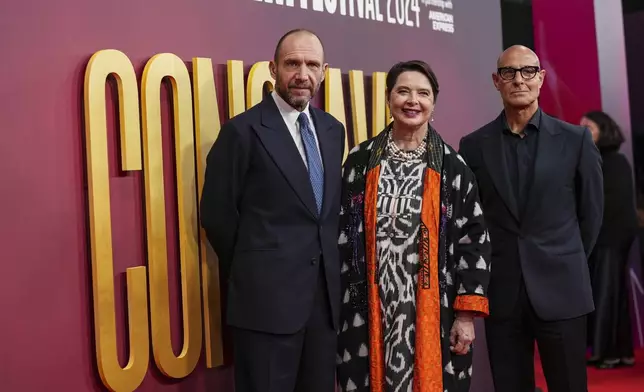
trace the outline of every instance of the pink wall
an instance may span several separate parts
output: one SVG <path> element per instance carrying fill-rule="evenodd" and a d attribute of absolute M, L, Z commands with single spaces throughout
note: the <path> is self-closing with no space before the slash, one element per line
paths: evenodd
<path fill-rule="evenodd" d="M 627 77 L 624 26 L 621 3 L 617 1 L 593 0 L 567 0 L 564 7 L 559 0 L 532 0 L 535 48 L 547 73 L 541 97 L 541 105 L 545 111 L 571 123 L 577 123 L 586 111 L 603 110 L 613 117 L 620 126 L 626 139 L 621 150 L 633 163 L 632 139 L 629 108 L 629 88 L 635 87 Z M 644 314 L 644 304 L 641 299 L 641 293 L 636 289 L 642 280 L 641 259 L 639 251 L 641 245 L 636 241 L 631 251 L 631 260 L 629 277 L 634 283 L 629 285 L 632 307 L 633 337 L 636 347 L 644 347 L 644 321 L 638 318 L 638 314 Z M 634 173 L 623 173 L 630 176 Z"/>
<path fill-rule="evenodd" d="M 535 49 L 540 58 L 542 67 L 547 70 L 545 81 L 541 96 L 541 106 L 548 113 L 569 122 L 578 123 L 582 115 L 588 111 L 602 108 L 597 42 L 595 34 L 595 20 L 593 0 L 567 0 L 563 2 L 556 0 L 533 0 L 532 5 L 535 45 Z"/>

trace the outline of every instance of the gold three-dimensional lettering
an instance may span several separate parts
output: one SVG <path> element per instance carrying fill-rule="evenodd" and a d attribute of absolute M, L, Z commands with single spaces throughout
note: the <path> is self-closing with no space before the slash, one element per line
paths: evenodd
<path fill-rule="evenodd" d="M 345 141 L 343 163 L 349 153 L 349 144 L 348 131 L 346 125 L 346 120 L 344 100 L 342 84 L 342 77 L 340 69 L 328 67 L 326 73 L 324 91 L 325 110 L 336 118 L 345 128 Z"/>
<path fill-rule="evenodd" d="M 386 73 L 382 72 L 374 72 L 372 75 L 372 134 L 375 135 L 384 129 L 385 125 L 388 124 L 386 96 Z"/>
<path fill-rule="evenodd" d="M 264 86 L 266 82 L 270 83 L 270 89 L 272 90 L 274 84 L 274 80 L 271 76 L 268 61 L 263 61 L 254 64 L 251 68 L 249 73 L 247 85 L 247 92 L 246 96 L 247 102 L 246 109 L 248 109 L 260 102 L 263 98 Z"/>
<path fill-rule="evenodd" d="M 136 76 L 130 60 L 121 52 L 114 50 L 102 50 L 92 56 L 86 69 L 85 78 L 84 103 L 88 188 L 90 240 L 92 273 L 93 303 L 96 355 L 99 373 L 104 385 L 111 391 L 122 392 L 134 391 L 144 379 L 149 363 L 149 347 L 146 266 L 128 268 L 126 272 L 129 345 L 129 358 L 125 367 L 121 367 L 118 361 L 115 305 L 111 214 L 105 93 L 106 80 L 109 74 L 115 77 L 118 87 L 119 118 L 121 147 L 121 166 L 124 171 L 141 171 L 141 151 L 138 92 Z"/>
<path fill-rule="evenodd" d="M 201 326 L 202 322 L 200 288 L 199 255 L 198 246 L 199 230 L 197 212 L 195 170 L 195 143 L 193 131 L 192 94 L 189 73 L 183 61 L 174 54 L 166 53 L 153 56 L 145 66 L 142 81 L 142 104 L 145 193 L 148 263 L 150 287 L 150 306 L 153 352 L 155 361 L 162 373 L 173 378 L 183 378 L 193 371 L 200 357 L 202 342 Z M 165 203 L 160 92 L 162 80 L 167 77 L 171 83 L 173 99 L 174 140 L 177 200 L 183 330 L 183 347 L 178 357 L 174 354 L 171 340 L 167 245 Z"/>
<path fill-rule="evenodd" d="M 207 154 L 218 135 L 220 128 L 220 121 L 216 90 L 211 59 L 205 58 L 193 58 L 193 85 L 195 130 L 198 200 L 201 200 L 201 193 L 203 188 Z M 223 344 L 222 337 L 221 304 L 218 260 L 207 239 L 204 230 L 200 227 L 199 234 L 201 249 L 201 276 L 204 322 L 204 330 L 206 362 L 206 366 L 210 368 L 223 365 Z"/>
<path fill-rule="evenodd" d="M 369 136 L 368 137 L 365 101 L 364 84 L 363 71 L 350 70 L 349 74 L 351 105 L 353 128 L 353 139 L 355 145 L 367 140 Z"/>
<path fill-rule="evenodd" d="M 229 119 L 241 113 L 245 110 L 245 101 L 244 94 L 245 96 L 244 79 L 243 62 L 238 60 L 229 60 L 227 63 L 227 81 L 228 113 Z"/>

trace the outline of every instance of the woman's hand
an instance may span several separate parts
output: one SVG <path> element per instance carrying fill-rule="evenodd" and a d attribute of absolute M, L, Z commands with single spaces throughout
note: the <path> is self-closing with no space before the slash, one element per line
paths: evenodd
<path fill-rule="evenodd" d="M 466 312 L 459 312 L 457 314 L 450 332 L 450 341 L 451 345 L 450 347 L 451 351 L 458 355 L 463 355 L 469 353 L 471 344 L 475 340 L 474 318 L 473 314 Z"/>

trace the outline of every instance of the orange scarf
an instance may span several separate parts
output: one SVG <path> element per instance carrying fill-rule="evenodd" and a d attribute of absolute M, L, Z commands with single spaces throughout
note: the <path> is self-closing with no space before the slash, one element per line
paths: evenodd
<path fill-rule="evenodd" d="M 425 173 L 421 220 L 428 229 L 429 249 L 425 246 L 421 246 L 419 256 L 421 267 L 429 270 L 418 272 L 429 278 L 429 283 L 419 275 L 418 279 L 414 379 L 413 392 L 443 392 L 440 325 L 440 298 L 438 280 L 438 258 L 441 174 L 428 168 Z M 385 392 L 384 371 L 385 367 L 380 300 L 376 275 L 378 264 L 376 256 L 376 229 L 378 184 L 380 172 L 380 165 L 367 172 L 365 199 L 365 226 L 369 319 L 370 359 L 370 383 L 372 392 Z M 423 283 L 428 283 L 429 288 L 423 287 Z"/>

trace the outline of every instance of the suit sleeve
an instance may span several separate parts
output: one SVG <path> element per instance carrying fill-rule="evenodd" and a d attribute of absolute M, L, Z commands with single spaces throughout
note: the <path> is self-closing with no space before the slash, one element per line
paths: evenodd
<path fill-rule="evenodd" d="M 603 219 L 604 197 L 602 166 L 602 160 L 597 148 L 592 140 L 591 134 L 588 130 L 584 130 L 576 173 L 576 185 L 577 213 L 581 236 L 586 255 L 589 256 L 593 249 L 599 233 Z"/>
<path fill-rule="evenodd" d="M 453 218 L 456 226 L 455 237 L 450 240 L 454 250 L 454 260 L 456 264 L 456 279 L 457 295 L 454 305 L 454 310 L 473 312 L 479 316 L 487 316 L 489 312 L 487 293 L 491 268 L 491 249 L 490 240 L 479 198 L 478 186 L 474 175 L 468 167 L 463 165 L 460 182 L 460 192 L 455 193 L 456 199 L 455 204 L 460 204 L 460 208 L 453 208 L 454 214 Z"/>
<path fill-rule="evenodd" d="M 245 175 L 248 167 L 249 149 L 248 142 L 244 140 L 233 124 L 229 122 L 223 126 L 207 157 L 204 184 L 200 205 L 200 219 L 208 240 L 217 254 L 224 273 L 228 273 L 230 269 L 239 221 L 239 201 L 244 183 Z"/>
<path fill-rule="evenodd" d="M 467 146 L 466 144 L 467 142 L 464 136 L 462 139 L 461 137 L 459 144 L 459 148 L 458 152 L 461 157 L 462 157 L 467 164 L 468 161 L 467 150 Z"/>
<path fill-rule="evenodd" d="M 338 122 L 338 127 L 341 132 L 341 138 L 340 136 L 341 144 L 340 148 L 341 154 L 341 171 L 340 184 L 341 188 L 340 193 L 340 205 L 339 218 L 338 235 L 340 239 L 342 229 L 346 223 L 346 209 L 347 205 L 346 196 L 346 173 L 345 173 L 348 162 L 344 160 L 345 144 L 345 139 L 346 135 L 344 126 Z"/>
<path fill-rule="evenodd" d="M 341 164 L 345 163 L 344 162 L 345 144 L 346 135 L 346 131 L 344 125 L 341 124 L 343 123 L 339 123 L 339 127 L 341 132 L 341 154 L 342 160 Z"/>

